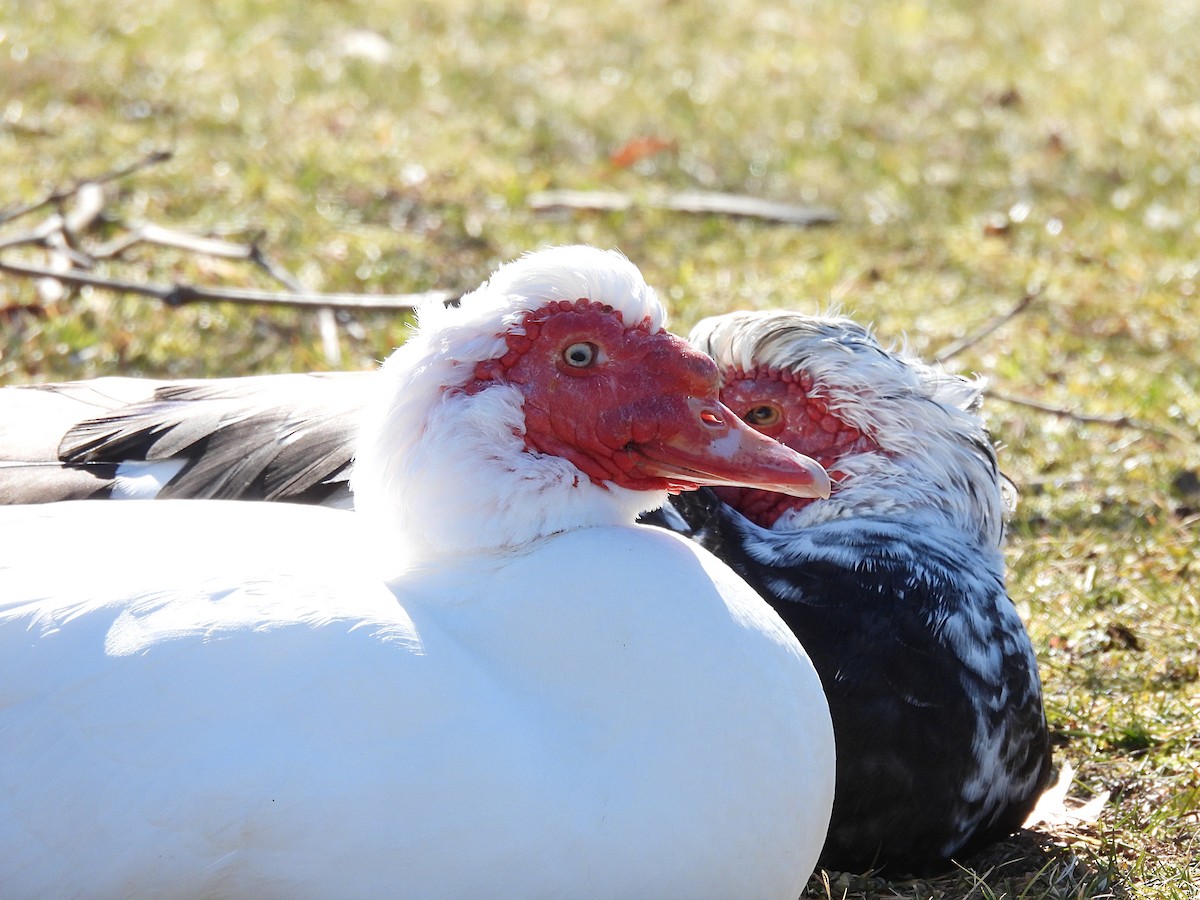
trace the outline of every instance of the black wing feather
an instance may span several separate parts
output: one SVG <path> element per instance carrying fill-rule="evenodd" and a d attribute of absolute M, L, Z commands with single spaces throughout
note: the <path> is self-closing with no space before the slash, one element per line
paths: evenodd
<path fill-rule="evenodd" d="M 323 375 L 269 376 L 166 384 L 158 389 L 151 400 L 77 424 L 66 433 L 58 449 L 62 461 L 73 465 L 116 464 L 129 461 L 181 460 L 185 466 L 161 491 L 159 497 L 262 500 L 349 505 L 348 481 L 356 423 L 369 386 L 370 373 L 340 373 Z"/>

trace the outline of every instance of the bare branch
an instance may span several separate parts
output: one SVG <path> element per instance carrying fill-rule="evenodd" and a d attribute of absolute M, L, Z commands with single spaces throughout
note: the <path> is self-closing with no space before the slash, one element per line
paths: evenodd
<path fill-rule="evenodd" d="M 55 214 L 48 217 L 31 230 L 18 233 L 7 238 L 0 239 L 0 252 L 14 247 L 32 245 L 43 246 L 54 237 L 62 234 L 64 227 L 63 215 Z"/>
<path fill-rule="evenodd" d="M 1179 440 L 1193 440 L 1184 433 L 1173 429 L 1169 429 L 1136 419 L 1126 414 L 1110 415 L 1101 415 L 1082 413 L 1076 411 L 1039 402 L 1034 400 L 1001 393 L 987 388 L 983 393 L 987 397 L 1001 402 L 1024 407 L 1061 418 L 1088 424 L 1097 424 L 1111 427 L 1136 430 L 1167 438 Z"/>
<path fill-rule="evenodd" d="M 1006 313 L 996 317 L 972 334 L 966 336 L 948 345 L 934 355 L 934 360 L 939 363 L 943 363 L 976 344 L 1028 309 L 1038 297 L 1038 293 L 1026 293 L 1011 310 Z"/>
<path fill-rule="evenodd" d="M 829 209 L 776 202 L 750 196 L 717 192 L 680 192 L 657 197 L 636 198 L 630 194 L 612 191 L 583 191 L 562 190 L 538 192 L 530 195 L 526 203 L 535 211 L 546 212 L 567 209 L 577 209 L 599 211 L 619 211 L 637 207 L 697 214 L 711 214 L 751 218 L 799 226 L 810 226 L 831 224 L 839 220 L 838 213 Z"/>
<path fill-rule="evenodd" d="M 88 253 L 77 252 L 75 234 L 89 228 L 103 210 L 104 192 L 101 183 L 128 174 L 165 156 L 154 154 L 139 162 L 95 179 L 80 180 L 71 190 L 58 191 L 12 214 L 9 219 L 52 203 L 61 210 L 32 230 L 0 241 L 0 251 L 23 245 L 37 245 L 46 248 L 50 255 L 47 269 L 13 263 L 0 263 L 0 271 L 36 278 L 36 289 L 44 305 L 63 298 L 65 284 L 83 285 L 153 297 L 171 305 L 207 300 L 316 306 L 316 322 L 326 360 L 333 366 L 340 364 L 341 350 L 335 307 L 410 309 L 426 295 L 445 302 L 455 296 L 445 292 L 393 297 L 313 294 L 305 291 L 299 280 L 263 252 L 260 233 L 248 244 L 198 235 L 151 223 L 142 223 Z M 140 284 L 94 275 L 89 271 L 97 260 L 115 259 L 139 244 L 150 244 L 208 256 L 249 261 L 288 290 L 284 293 L 171 285 Z M 75 200 L 73 211 L 63 215 L 61 208 L 66 200 Z"/>
<path fill-rule="evenodd" d="M 71 187 L 53 191 L 41 199 L 11 211 L 0 213 L 0 225 L 34 212 L 47 206 L 59 204 L 77 193 L 84 185 L 91 184 L 101 185 L 123 178 L 172 158 L 174 152 L 167 150 L 155 150 L 136 161 L 120 168 L 89 178 L 78 179 Z"/>
<path fill-rule="evenodd" d="M 93 249 L 90 255 L 97 260 L 113 258 L 142 243 L 172 248 L 215 257 L 251 260 L 254 251 L 253 247 L 239 243 L 196 235 L 151 223 L 142 223 L 135 226 L 127 233 Z"/>
<path fill-rule="evenodd" d="M 144 243 L 171 248 L 214 257 L 244 260 L 251 262 L 290 291 L 296 293 L 306 293 L 301 283 L 285 269 L 267 257 L 261 249 L 261 234 L 257 234 L 252 242 L 247 244 L 197 235 L 151 223 L 143 223 L 132 227 L 128 233 L 94 249 L 90 255 L 95 260 L 111 259 L 121 255 L 134 246 Z"/>
<path fill-rule="evenodd" d="M 338 324 L 334 309 L 329 306 L 321 306 L 315 312 L 318 331 L 321 339 L 323 354 L 330 367 L 340 367 L 342 357 Z M 300 282 L 288 271 L 263 253 L 261 243 L 264 234 L 259 232 L 248 247 L 250 260 L 272 278 L 293 292 L 302 293 L 304 289 Z"/>
<path fill-rule="evenodd" d="M 85 231 L 90 228 L 103 213 L 105 204 L 105 192 L 103 186 L 96 182 L 87 182 L 80 185 L 74 196 L 74 207 L 62 217 L 62 230 L 70 237 Z"/>
<path fill-rule="evenodd" d="M 56 271 L 68 271 L 87 257 L 79 249 L 77 235 L 91 227 L 103 212 L 105 201 L 104 187 L 91 181 L 80 185 L 73 198 L 74 202 L 71 210 L 49 217 L 48 224 L 58 224 L 58 231 L 47 234 L 44 245 L 49 251 L 49 267 Z M 38 280 L 36 289 L 43 304 L 50 305 L 62 299 L 66 293 L 66 288 L 60 280 L 47 278 Z M 84 265 L 90 266 L 90 258 Z"/>
<path fill-rule="evenodd" d="M 259 232 L 249 246 L 249 254 L 248 258 L 271 277 L 292 291 L 297 292 L 303 292 L 303 287 L 293 275 L 264 254 L 261 245 L 263 234 Z"/>
<path fill-rule="evenodd" d="M 276 292 L 252 289 L 226 288 L 205 288 L 182 284 L 168 285 L 130 282 L 92 274 L 78 269 L 61 271 L 0 260 L 0 271 L 31 278 L 52 278 L 69 284 L 152 297 L 174 307 L 200 301 L 292 306 L 297 307 L 312 306 L 338 309 L 409 310 L 426 301 L 449 303 L 459 298 L 459 293 L 439 290 L 399 295 L 383 295 L 301 292 Z"/>
<path fill-rule="evenodd" d="M 683 192 L 669 195 L 661 201 L 662 208 L 674 211 L 698 214 L 713 214 L 760 219 L 798 226 L 811 226 L 833 224 L 840 218 L 837 212 L 827 208 L 803 206 L 766 200 L 750 196 L 712 192 Z"/>
<path fill-rule="evenodd" d="M 74 265 L 87 268 L 93 262 L 92 258 L 67 246 L 62 237 L 62 223 L 58 216 L 48 218 L 37 230 L 19 234 L 7 239 L 0 240 L 0 253 L 18 246 L 31 246 L 48 247 L 52 241 L 58 240 L 58 244 L 55 249 L 70 256 Z"/>
<path fill-rule="evenodd" d="M 593 211 L 619 211 L 631 208 L 634 204 L 634 198 L 629 194 L 612 191 L 587 191 L 558 190 L 535 192 L 527 197 L 527 205 L 536 212 L 552 212 L 561 210 L 578 209 Z"/>
<path fill-rule="evenodd" d="M 322 306 L 315 311 L 318 331 L 321 338 L 323 354 L 328 364 L 333 367 L 340 366 L 342 357 L 338 325 L 334 309 L 329 306 Z M 263 235 L 260 231 L 249 246 L 249 259 L 267 274 L 293 292 L 303 292 L 303 286 L 292 274 L 263 253 L 261 245 Z"/>
<path fill-rule="evenodd" d="M 305 294 L 304 286 L 289 272 L 266 255 L 261 248 L 262 233 L 257 233 L 251 243 L 246 244 L 192 234 L 152 223 L 141 223 L 127 233 L 94 250 L 92 256 L 96 259 L 109 259 L 120 255 L 138 244 L 147 243 L 217 257 L 250 261 L 273 279 L 295 294 Z M 341 353 L 337 321 L 330 307 L 321 307 L 316 311 L 318 328 L 326 361 L 332 366 L 340 365 Z"/>

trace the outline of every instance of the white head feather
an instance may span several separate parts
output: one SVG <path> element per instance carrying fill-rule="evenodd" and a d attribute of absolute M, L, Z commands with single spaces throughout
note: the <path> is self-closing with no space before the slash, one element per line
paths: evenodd
<path fill-rule="evenodd" d="M 597 485 L 567 460 L 526 450 L 523 397 L 517 388 L 498 383 L 472 395 L 456 390 L 473 380 L 478 364 L 506 354 L 505 334 L 520 328 L 523 315 L 555 301 L 586 298 L 618 310 L 629 327 L 647 320 L 653 333 L 665 326 L 665 311 L 637 268 L 619 253 L 581 246 L 565 246 L 532 253 L 500 268 L 484 285 L 462 298 L 457 309 L 429 303 L 419 309 L 419 330 L 383 364 L 374 399 L 368 405 L 361 425 L 352 479 L 356 507 L 381 532 L 400 569 L 436 558 L 519 547 L 537 538 L 573 527 L 631 524 L 639 513 L 664 503 L 666 492 L 635 492 L 611 484 Z"/>
<path fill-rule="evenodd" d="M 1006 506 L 1003 484 L 990 436 L 976 411 L 984 383 L 951 374 L 900 351 L 886 351 L 866 328 L 847 318 L 810 316 L 779 311 L 730 314 L 698 322 L 689 341 L 715 359 L 724 376 L 733 368 L 748 372 L 757 366 L 808 374 L 813 380 L 812 394 L 824 399 L 832 412 L 873 439 L 885 452 L 861 453 L 838 460 L 837 469 L 844 476 L 831 498 L 784 515 L 775 527 L 794 528 L 852 515 L 908 513 L 933 515 L 964 533 L 975 534 L 984 545 L 998 546 L 1003 535 Z"/>

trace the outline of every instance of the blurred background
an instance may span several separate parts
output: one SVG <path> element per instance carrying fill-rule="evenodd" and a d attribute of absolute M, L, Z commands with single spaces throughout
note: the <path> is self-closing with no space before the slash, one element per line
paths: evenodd
<path fill-rule="evenodd" d="M 1194 897 L 1200 802 L 1198 545 L 1200 394 L 1200 5 L 1183 0 L 831 3 L 764 0 L 616 0 L 594 3 L 343 0 L 110 0 L 104 4 L 0 0 L 0 261 L 46 265 L 49 254 L 28 240 L 56 205 L 17 214 L 63 190 L 166 149 L 171 158 L 106 183 L 102 213 L 86 234 L 91 247 L 147 223 L 256 245 L 308 290 L 371 293 L 472 289 L 498 263 L 545 244 L 584 242 L 624 250 L 660 291 L 681 334 L 701 317 L 736 309 L 840 310 L 874 326 L 881 339 L 990 380 L 986 414 L 1020 498 L 1009 543 L 1010 590 L 1039 648 L 1058 756 L 1076 762 L 1082 792 L 1114 790 L 1111 806 L 1097 826 L 1061 840 L 1082 862 L 1060 895 L 1044 876 L 1028 896 Z M 311 311 L 216 303 L 169 308 L 152 299 L 88 288 L 41 291 L 34 280 L 0 272 L 0 384 L 126 374 L 185 377 L 371 366 L 405 338 L 406 314 L 341 312 L 332 355 Z M 280 288 L 253 264 L 141 243 L 95 270 L 127 281 Z M 810 226 L 665 207 L 694 191 L 750 196 L 811 210 L 826 224 Z M 547 205 L 546 191 L 607 192 L 608 210 Z"/>

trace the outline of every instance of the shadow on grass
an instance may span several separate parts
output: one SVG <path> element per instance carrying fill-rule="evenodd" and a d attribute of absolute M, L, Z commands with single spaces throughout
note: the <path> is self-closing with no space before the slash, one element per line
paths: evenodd
<path fill-rule="evenodd" d="M 936 876 L 890 879 L 870 874 L 857 875 L 819 870 L 812 877 L 803 896 L 805 900 L 950 900 L 1018 898 L 1028 900 L 1130 900 L 1132 896 L 1120 885 L 1110 864 L 1095 854 L 1101 843 L 1092 831 L 1085 828 L 1058 828 L 1053 834 L 1037 830 L 1023 830 L 963 861 L 950 871 Z"/>

